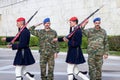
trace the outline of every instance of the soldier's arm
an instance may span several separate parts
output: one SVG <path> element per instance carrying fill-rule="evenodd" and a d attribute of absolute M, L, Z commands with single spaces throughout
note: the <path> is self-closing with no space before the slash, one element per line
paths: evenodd
<path fill-rule="evenodd" d="M 14 38 L 15 37 L 6 37 L 6 42 L 11 42 Z M 16 40 L 17 42 L 19 40 L 19 36 Z"/>
<path fill-rule="evenodd" d="M 58 42 L 55 42 L 55 53 L 59 53 L 60 50 Z"/>
<path fill-rule="evenodd" d="M 59 37 L 58 40 L 58 42 L 63 42 L 64 41 L 63 38 L 65 37 Z"/>
<path fill-rule="evenodd" d="M 59 45 L 57 40 L 56 42 L 52 42 L 55 44 L 53 44 L 55 52 L 53 53 L 59 53 L 60 50 Z M 57 33 L 55 31 L 55 38 L 57 38 Z"/>
<path fill-rule="evenodd" d="M 11 42 L 12 41 L 14 37 L 6 37 L 6 42 Z"/>
<path fill-rule="evenodd" d="M 35 30 L 36 26 L 33 26 L 29 28 L 30 33 L 35 36 L 39 36 L 38 33 L 39 35 L 39 30 Z"/>
<path fill-rule="evenodd" d="M 87 36 L 88 38 L 88 35 L 89 29 L 85 29 L 86 24 L 87 26 L 88 20 L 87 20 L 83 23 L 82 24 L 80 27 L 82 31 L 83 35 Z"/>
<path fill-rule="evenodd" d="M 104 49 L 105 53 L 103 53 L 108 55 L 109 53 L 109 49 L 108 38 L 106 32 L 105 32 L 104 45 Z"/>
<path fill-rule="evenodd" d="M 59 42 L 63 42 L 64 41 L 63 38 L 65 37 L 57 37 L 59 38 L 54 38 L 53 40 L 54 42 L 58 41 Z"/>
<path fill-rule="evenodd" d="M 89 29 L 80 28 L 82 29 L 82 34 L 86 36 L 87 38 L 89 34 Z"/>

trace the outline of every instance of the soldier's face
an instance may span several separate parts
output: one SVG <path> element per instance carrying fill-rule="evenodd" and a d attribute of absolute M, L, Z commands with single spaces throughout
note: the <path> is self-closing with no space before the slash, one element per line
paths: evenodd
<path fill-rule="evenodd" d="M 97 27 L 98 25 L 99 27 L 101 22 L 100 21 L 96 21 L 95 23 L 94 21 L 94 25 Z"/>
<path fill-rule="evenodd" d="M 70 27 L 74 27 L 76 24 L 76 22 L 72 21 L 70 21 Z"/>
<path fill-rule="evenodd" d="M 21 22 L 17 22 L 17 24 L 16 24 L 18 28 L 21 28 Z"/>
<path fill-rule="evenodd" d="M 17 24 L 16 24 L 18 28 L 22 28 L 23 26 L 23 21 L 19 21 L 21 22 L 17 22 Z"/>
<path fill-rule="evenodd" d="M 49 29 L 51 24 L 50 22 L 46 22 L 45 25 L 44 23 L 45 29 Z"/>

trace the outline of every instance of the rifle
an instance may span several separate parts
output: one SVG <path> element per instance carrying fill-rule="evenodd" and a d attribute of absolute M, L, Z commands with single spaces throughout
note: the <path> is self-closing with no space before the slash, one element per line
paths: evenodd
<path fill-rule="evenodd" d="M 66 36 L 67 40 L 68 39 L 72 37 L 75 32 L 79 29 L 82 24 L 92 16 L 101 9 L 104 5 L 101 6 L 101 7 L 96 10 L 92 13 L 85 19 L 79 24 L 78 24 L 76 29 L 75 30 L 71 32 L 69 32 L 71 33 Z M 70 30 L 71 31 L 71 27 Z"/>
<path fill-rule="evenodd" d="M 20 30 L 12 40 L 9 44 L 10 45 L 14 43 L 21 33 L 27 25 L 38 12 L 40 10 L 38 9 L 30 18 L 27 22 Z"/>

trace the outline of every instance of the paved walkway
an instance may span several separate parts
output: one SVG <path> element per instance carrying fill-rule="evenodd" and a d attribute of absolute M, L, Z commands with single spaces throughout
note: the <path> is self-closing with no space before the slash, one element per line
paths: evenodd
<path fill-rule="evenodd" d="M 13 61 L 16 51 L 12 51 L 11 49 L 6 49 L 0 48 L 0 80 L 15 80 L 15 75 L 14 71 L 15 67 L 12 65 Z M 110 57 L 106 60 L 104 60 L 103 69 L 103 80 L 120 80 L 120 56 L 108 56 Z M 55 67 L 55 80 L 67 80 L 67 71 L 66 73 L 67 64 L 65 62 L 66 53 L 62 52 L 60 52 L 58 58 L 54 61 L 56 62 Z M 35 74 L 35 76 L 36 80 L 40 80 L 40 76 L 39 61 L 39 54 L 37 50 L 32 50 L 32 54 L 33 53 L 35 60 L 36 58 L 36 62 L 35 64 L 28 67 L 27 70 Z M 85 64 L 80 65 L 80 67 L 79 68 L 84 71 L 84 70 L 88 70 L 88 66 L 86 62 Z M 84 55 L 85 57 L 87 61 L 87 54 Z M 24 80 L 29 80 L 25 78 L 24 78 Z M 80 78 L 79 80 L 81 80 Z"/>

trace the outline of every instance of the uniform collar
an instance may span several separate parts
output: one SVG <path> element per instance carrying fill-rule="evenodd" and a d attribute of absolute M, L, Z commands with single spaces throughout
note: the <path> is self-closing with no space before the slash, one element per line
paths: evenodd
<path fill-rule="evenodd" d="M 44 28 L 44 31 L 49 32 L 50 31 L 52 31 L 51 27 L 48 31 L 46 31 Z"/>

